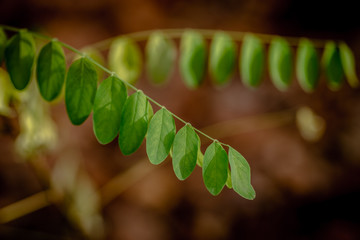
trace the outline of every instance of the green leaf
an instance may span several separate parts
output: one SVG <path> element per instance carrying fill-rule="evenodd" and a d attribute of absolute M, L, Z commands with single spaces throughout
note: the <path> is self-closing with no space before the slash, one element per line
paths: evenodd
<path fill-rule="evenodd" d="M 337 90 L 342 86 L 344 77 L 344 72 L 341 60 L 340 53 L 339 49 L 333 41 L 328 41 L 325 46 L 325 47 L 322 60 L 323 69 L 324 68 L 327 79 L 328 86 L 331 90 L 335 91 Z"/>
<path fill-rule="evenodd" d="M 313 44 L 307 39 L 301 39 L 298 48 L 297 53 L 296 72 L 299 83 L 303 90 L 307 92 L 312 92 L 317 86 L 319 79 L 319 61 L 317 52 Z"/>
<path fill-rule="evenodd" d="M 203 170 L 202 168 L 203 179 L 206 187 L 211 194 L 215 196 L 219 194 L 225 185 L 228 175 L 228 157 L 225 150 L 222 147 L 216 140 L 206 149 L 203 160 Z"/>
<path fill-rule="evenodd" d="M 93 47 L 89 46 L 90 47 L 85 47 L 79 50 L 81 52 L 92 59 L 98 63 L 103 66 L 105 65 L 105 61 L 103 56 L 99 50 Z M 104 72 L 100 67 L 96 66 L 95 67 L 98 75 L 98 79 L 100 82 L 103 78 L 104 74 Z M 74 61 L 82 57 L 82 55 L 77 54 L 74 59 L 73 61 Z"/>
<path fill-rule="evenodd" d="M 249 34 L 244 37 L 240 55 L 240 71 L 243 83 L 249 87 L 256 87 L 260 85 L 263 75 L 265 54 L 263 45 L 261 41 L 258 37 Z"/>
<path fill-rule="evenodd" d="M 359 80 L 356 73 L 355 57 L 352 51 L 346 43 L 343 42 L 339 44 L 340 54 L 342 65 L 344 69 L 345 75 L 349 84 L 352 88 L 355 88 L 359 86 Z"/>
<path fill-rule="evenodd" d="M 292 57 L 293 57 L 291 49 L 288 42 L 284 39 L 279 37 L 275 37 L 272 41 L 269 48 L 269 70 L 272 81 L 276 88 L 281 91 L 288 89 L 292 79 L 293 61 Z"/>
<path fill-rule="evenodd" d="M 166 109 L 162 108 L 157 112 L 155 114 L 150 122 L 148 131 L 147 135 L 146 148 L 147 154 L 151 163 L 157 165 L 164 161 L 168 155 L 172 146 L 176 132 L 175 122 L 172 116 Z"/>
<path fill-rule="evenodd" d="M 226 186 L 230 189 L 232 189 L 232 185 L 231 172 L 229 168 L 228 169 L 228 173 L 226 182 Z"/>
<path fill-rule="evenodd" d="M 125 104 L 122 112 L 120 121 L 119 146 L 121 150 L 124 155 L 129 155 L 136 151 L 140 146 L 146 134 L 148 127 L 148 106 L 149 104 L 147 99 L 143 92 L 139 90 L 130 96 L 127 100 Z"/>
<path fill-rule="evenodd" d="M 109 64 L 110 70 L 114 71 L 121 79 L 132 84 L 134 84 L 138 79 L 141 73 L 142 69 L 142 64 L 141 53 L 139 47 L 130 38 L 121 37 L 113 41 L 110 48 L 109 53 Z"/>
<path fill-rule="evenodd" d="M 175 137 L 173 144 L 173 167 L 175 174 L 179 180 L 185 180 L 193 171 L 196 165 L 198 154 L 199 146 L 200 148 L 199 142 L 199 138 L 192 127 L 188 124 L 181 128 L 178 132 Z"/>
<path fill-rule="evenodd" d="M 102 144 L 106 144 L 111 142 L 116 137 L 119 132 L 121 115 L 123 108 L 127 98 L 127 91 L 126 87 L 122 81 L 118 78 L 114 76 L 110 76 L 101 83 L 98 88 L 96 94 L 94 103 L 93 118 L 93 126 L 95 135 L 98 141 Z"/>
<path fill-rule="evenodd" d="M 12 117 L 16 114 L 13 113 L 15 113 L 11 107 L 11 99 L 15 98 L 16 93 L 15 89 L 11 83 L 10 78 L 7 71 L 6 71 L 2 68 L 0 68 L 0 115 L 8 117 Z"/>
<path fill-rule="evenodd" d="M 5 47 L 6 45 L 7 38 L 5 33 L 1 27 L 0 30 L 0 64 L 1 64 L 3 60 Z"/>
<path fill-rule="evenodd" d="M 10 76 L 12 82 L 16 89 L 23 90 L 28 84 L 30 80 L 35 56 L 35 44 L 32 35 L 24 30 L 22 30 L 11 38 L 7 43 L 5 50 L 5 58 L 6 66 Z"/>
<path fill-rule="evenodd" d="M 236 45 L 232 39 L 227 33 L 223 32 L 217 32 L 214 36 L 210 47 L 209 64 L 209 72 L 212 79 L 215 84 L 219 85 L 223 85 L 228 83 L 234 71 L 236 58 Z"/>
<path fill-rule="evenodd" d="M 256 194 L 251 184 L 250 169 L 250 167 L 245 158 L 238 152 L 234 149 L 230 147 L 229 148 L 229 159 L 231 170 L 231 176 L 233 188 L 235 192 L 236 192 L 243 197 L 250 200 L 254 199 Z"/>
<path fill-rule="evenodd" d="M 153 83 L 157 84 L 161 84 L 165 82 L 169 77 L 172 72 L 173 72 L 176 58 L 176 50 L 174 42 L 166 36 L 161 32 L 158 31 L 151 34 L 147 43 L 146 48 L 146 63 L 147 73 L 149 78 Z"/>
<path fill-rule="evenodd" d="M 197 32 L 191 30 L 187 30 L 189 31 L 184 32 L 181 39 L 180 53 L 180 73 L 187 87 L 191 89 L 195 89 L 200 85 L 203 80 L 205 71 L 206 59 L 206 45 L 202 35 Z"/>
<path fill-rule="evenodd" d="M 65 101 L 67 112 L 71 122 L 75 125 L 79 125 L 83 123 L 88 117 L 92 110 L 93 105 L 95 97 L 97 85 L 97 74 L 95 69 L 92 63 L 91 63 L 87 58 L 83 57 L 73 62 L 69 69 L 66 80 L 65 95 Z"/>
<path fill-rule="evenodd" d="M 55 41 L 51 41 L 42 48 L 39 54 L 37 65 L 37 80 L 39 88 L 41 95 L 45 100 L 50 101 L 54 100 L 61 92 L 64 82 L 66 71 L 66 62 L 63 50 L 59 43 Z"/>

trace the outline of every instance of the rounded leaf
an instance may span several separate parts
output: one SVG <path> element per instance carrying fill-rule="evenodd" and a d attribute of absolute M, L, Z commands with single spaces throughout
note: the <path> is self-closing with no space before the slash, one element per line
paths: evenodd
<path fill-rule="evenodd" d="M 127 98 L 127 91 L 126 87 L 122 81 L 118 78 L 114 76 L 110 76 L 101 83 L 98 88 L 96 94 L 94 102 L 93 113 L 93 126 L 95 135 L 98 141 L 102 144 L 106 144 L 112 141 L 116 137 L 119 132 L 121 115 L 123 108 Z"/>
<path fill-rule="evenodd" d="M 203 160 L 203 170 L 202 168 L 203 179 L 206 187 L 211 194 L 215 196 L 219 194 L 225 185 L 228 177 L 228 157 L 226 152 L 218 142 L 214 141 L 207 149 L 205 152 Z"/>
<path fill-rule="evenodd" d="M 8 73 L 9 71 L 10 78 L 15 88 L 19 90 L 23 90 L 28 84 L 30 80 L 35 56 L 35 44 L 33 38 L 31 34 L 23 30 L 21 30 L 8 41 L 5 50 L 5 60 Z"/>
<path fill-rule="evenodd" d="M 223 32 L 217 32 L 214 36 L 210 47 L 209 64 L 209 72 L 212 79 L 215 84 L 219 85 L 223 85 L 228 83 L 234 71 L 236 58 L 236 46 L 234 42 L 231 37 L 227 34 Z"/>
<path fill-rule="evenodd" d="M 271 42 L 269 49 L 269 70 L 271 79 L 276 88 L 282 91 L 286 90 L 290 84 L 292 79 L 293 61 L 292 57 L 293 57 L 291 49 L 289 43 L 284 39 L 279 37 L 275 37 Z"/>
<path fill-rule="evenodd" d="M 234 149 L 230 147 L 229 148 L 229 161 L 231 169 L 231 174 L 232 186 L 235 192 L 236 192 L 243 197 L 247 199 L 251 200 L 255 198 L 256 194 L 251 184 L 250 167 L 248 163 L 244 157 L 238 152 Z"/>
<path fill-rule="evenodd" d="M 59 43 L 55 41 L 51 41 L 42 48 L 39 54 L 37 65 L 37 80 L 39 88 L 41 95 L 45 100 L 50 101 L 54 100 L 61 92 L 64 82 L 66 71 L 66 62 L 63 50 Z"/>
<path fill-rule="evenodd" d="M 71 64 L 67 76 L 66 80 L 65 93 L 65 99 L 66 109 L 71 122 L 75 125 L 79 125 L 83 123 L 88 117 L 92 110 L 93 105 L 95 97 L 97 85 L 97 74 L 95 69 L 92 63 L 86 58 L 82 57 Z"/>
<path fill-rule="evenodd" d="M 339 44 L 340 54 L 342 65 L 344 69 L 345 75 L 350 86 L 354 88 L 358 87 L 359 85 L 359 80 L 356 73 L 356 68 L 354 55 L 352 51 L 346 43 L 343 42 Z"/>
<path fill-rule="evenodd" d="M 134 84 L 138 79 L 141 73 L 142 69 L 142 64 L 141 53 L 139 47 L 130 38 L 121 37 L 113 41 L 110 48 L 109 53 L 109 64 L 110 70 L 114 71 L 121 79 L 132 84 Z"/>
<path fill-rule="evenodd" d="M 174 42 L 163 34 L 162 32 L 155 32 L 150 35 L 146 47 L 146 67 L 148 76 L 151 81 L 156 84 L 160 84 L 165 82 L 169 77 L 173 71 L 175 63 L 176 57 L 176 48 Z"/>
<path fill-rule="evenodd" d="M 263 44 L 259 38 L 250 34 L 249 34 L 244 37 L 242 46 L 240 54 L 240 72 L 242 80 L 245 85 L 249 87 L 256 87 L 260 85 L 262 79 L 264 67 L 265 55 Z"/>
<path fill-rule="evenodd" d="M 199 148 L 200 148 L 200 143 L 198 135 L 196 134 L 194 130 L 191 126 L 187 124 L 182 128 L 178 132 L 175 137 L 173 144 L 173 167 L 175 174 L 179 180 L 185 180 L 192 173 L 195 168 L 197 160 Z"/>
<path fill-rule="evenodd" d="M 311 92 L 317 87 L 319 79 L 319 61 L 317 52 L 313 44 L 307 39 L 301 39 L 298 48 L 297 53 L 296 72 L 299 83 L 303 90 L 307 92 Z"/>
<path fill-rule="evenodd" d="M 202 35 L 195 31 L 189 30 L 184 32 L 181 39 L 180 54 L 180 72 L 181 76 L 187 87 L 191 89 L 195 89 L 200 85 L 203 80 L 205 71 L 206 57 L 206 45 Z"/>
<path fill-rule="evenodd" d="M 137 91 L 128 98 L 123 108 L 120 120 L 119 139 L 119 145 L 121 152 L 125 155 L 129 155 L 136 151 L 140 146 L 146 134 L 148 127 L 149 104 L 146 97 L 142 91 Z"/>
<path fill-rule="evenodd" d="M 4 52 L 6 44 L 7 38 L 5 33 L 1 27 L 0 30 L 0 63 L 1 65 L 4 56 Z"/>
<path fill-rule="evenodd" d="M 98 63 L 103 66 L 105 65 L 105 60 L 103 56 L 100 51 L 96 48 L 89 46 L 90 47 L 85 47 L 79 50 L 81 52 L 92 59 Z M 98 80 L 100 81 L 102 80 L 104 75 L 104 71 L 100 68 L 97 66 L 95 66 L 98 76 Z M 77 54 L 74 59 L 73 61 L 74 61 L 82 57 L 82 56 Z"/>
<path fill-rule="evenodd" d="M 165 160 L 169 153 L 174 140 L 175 135 L 176 133 L 176 129 L 175 122 L 171 114 L 165 109 L 163 108 L 156 112 L 149 124 L 149 127 L 147 135 L 146 145 L 146 149 L 149 159 L 152 164 L 159 164 Z"/>
<path fill-rule="evenodd" d="M 340 53 L 339 49 L 333 41 L 328 41 L 325 46 L 324 52 L 323 54 L 322 63 L 325 73 L 327 79 L 328 87 L 332 90 L 337 90 L 341 87 L 343 83 L 344 73 L 343 67 L 341 61 Z"/>

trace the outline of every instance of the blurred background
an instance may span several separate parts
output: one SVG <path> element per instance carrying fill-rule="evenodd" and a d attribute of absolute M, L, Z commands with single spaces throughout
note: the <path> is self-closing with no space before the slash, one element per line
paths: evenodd
<path fill-rule="evenodd" d="M 262 85 L 257 89 L 248 89 L 242 84 L 237 71 L 229 85 L 220 89 L 213 86 L 208 76 L 198 90 L 188 90 L 182 83 L 177 66 L 167 85 L 159 87 L 150 84 L 144 71 L 136 86 L 194 126 L 232 146 L 244 155 L 251 167 L 252 182 L 258 196 L 252 201 L 243 199 L 233 191 L 225 188 L 219 196 L 213 197 L 206 190 L 198 166 L 188 179 L 182 182 L 175 177 L 170 159 L 159 166 L 152 166 L 146 158 L 145 144 L 132 156 L 122 156 L 116 141 L 104 146 L 99 144 L 93 134 L 91 116 L 82 126 L 73 126 L 68 119 L 63 101 L 44 107 L 56 125 L 48 127 L 54 131 L 51 149 L 24 161 L 16 145 L 17 137 L 21 131 L 21 119 L 16 116 L 11 118 L 0 116 L 0 208 L 46 190 L 50 186 L 60 190 L 54 199 L 62 199 L 56 204 L 40 206 L 44 196 L 38 195 L 23 204 L 19 211 L 26 212 L 26 208 L 40 209 L 0 225 L 0 239 L 82 239 L 87 238 L 110 239 L 342 239 L 360 239 L 360 102 L 359 89 L 352 89 L 346 84 L 337 93 L 328 90 L 323 75 L 316 91 L 311 94 L 304 93 L 295 79 L 287 92 L 279 92 L 270 81 L 267 70 Z M 0 5 L 0 23 L 13 26 L 29 28 L 57 38 L 79 49 L 114 36 L 139 31 L 166 28 L 193 28 L 216 29 L 326 39 L 345 40 L 352 49 L 358 63 L 360 54 L 360 24 L 354 1 L 267 0 L 205 0 L 136 0 L 130 1 L 102 0 L 1 0 Z M 303 138 L 296 123 L 296 112 L 303 106 L 310 107 L 327 125 L 319 141 L 308 141 Z M 37 110 L 43 106 L 43 101 L 32 103 Z M 203 139 L 202 151 L 210 144 Z M 139 42 L 143 53 L 145 42 Z M 36 101 L 31 96 L 25 101 Z M 182 126 L 177 122 L 178 129 Z"/>

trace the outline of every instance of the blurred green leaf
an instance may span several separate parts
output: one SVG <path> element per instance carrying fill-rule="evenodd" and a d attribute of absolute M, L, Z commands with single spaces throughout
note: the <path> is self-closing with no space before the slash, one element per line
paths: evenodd
<path fill-rule="evenodd" d="M 119 145 L 121 152 L 125 155 L 129 155 L 136 151 L 140 146 L 147 132 L 148 126 L 148 119 L 149 105 L 148 101 L 146 97 L 142 91 L 137 91 L 128 98 L 123 108 L 120 120 Z"/>
<path fill-rule="evenodd" d="M 120 37 L 112 42 L 109 52 L 109 64 L 110 70 L 115 72 L 121 79 L 132 84 L 136 83 L 141 73 L 142 69 L 142 64 L 141 53 L 139 48 L 137 44 L 132 41 L 130 38 Z"/>
<path fill-rule="evenodd" d="M 269 68 L 270 76 L 275 87 L 281 91 L 288 89 L 292 79 L 293 61 L 292 57 L 293 57 L 291 49 L 288 42 L 284 39 L 279 37 L 275 37 L 271 42 L 269 49 Z"/>
<path fill-rule="evenodd" d="M 244 38 L 240 54 L 240 72 L 242 80 L 245 85 L 249 87 L 255 87 L 259 86 L 262 80 L 264 67 L 265 55 L 263 44 L 259 38 L 251 34 L 247 34 Z"/>
<path fill-rule="evenodd" d="M 228 157 L 226 152 L 219 143 L 215 141 L 209 146 L 205 152 L 203 160 L 203 179 L 206 187 L 211 194 L 215 196 L 219 194 L 225 185 L 228 177 Z"/>
<path fill-rule="evenodd" d="M 97 139 L 101 144 L 105 144 L 109 143 L 117 136 L 119 132 L 121 115 L 123 108 L 127 98 L 127 91 L 126 87 L 122 81 L 118 78 L 114 76 L 110 76 L 101 83 L 98 88 L 96 94 L 94 102 L 93 119 L 93 126 L 95 135 Z"/>
<path fill-rule="evenodd" d="M 19 90 L 23 90 L 28 84 L 30 80 L 35 56 L 35 44 L 32 35 L 24 30 L 21 30 L 8 41 L 6 45 L 5 52 L 5 60 L 8 73 L 9 71 L 10 78 L 15 88 Z"/>
<path fill-rule="evenodd" d="M 307 92 L 311 92 L 317 87 L 319 79 L 319 61 L 317 52 L 313 44 L 307 39 L 300 39 L 300 40 L 297 52 L 296 68 L 296 72 L 299 83 L 303 90 Z"/>
<path fill-rule="evenodd" d="M 187 87 L 191 89 L 195 89 L 200 85 L 203 80 L 205 71 L 206 62 L 206 45 L 202 35 L 197 32 L 192 30 L 187 30 L 189 31 L 184 32 L 181 39 L 180 54 L 180 73 Z"/>
<path fill-rule="evenodd" d="M 343 83 L 344 76 L 344 72 L 341 60 L 340 53 L 339 49 L 333 41 L 328 41 L 325 45 L 322 61 L 323 68 L 324 68 L 327 79 L 327 82 L 330 89 L 334 91 L 338 90 L 342 85 Z"/>
<path fill-rule="evenodd" d="M 5 33 L 1 27 L 0 30 L 0 64 L 1 64 L 3 60 L 5 47 L 6 45 L 7 37 Z"/>
<path fill-rule="evenodd" d="M 176 57 L 176 48 L 174 42 L 161 32 L 158 31 L 151 34 L 147 43 L 146 48 L 146 63 L 147 73 L 151 81 L 156 84 L 161 84 L 165 82 L 173 71 L 175 63 Z"/>
<path fill-rule="evenodd" d="M 339 44 L 340 54 L 341 60 L 345 75 L 349 84 L 352 88 L 355 88 L 359 86 L 359 80 L 356 73 L 355 57 L 352 51 L 346 43 L 342 42 Z"/>
<path fill-rule="evenodd" d="M 93 105 L 95 97 L 97 86 L 97 74 L 95 69 L 92 63 L 86 58 L 82 57 L 71 64 L 67 76 L 66 80 L 65 97 L 65 102 L 68 115 L 71 121 L 75 125 L 79 125 L 83 123 L 88 117 L 92 110 Z"/>
<path fill-rule="evenodd" d="M 41 50 L 39 54 L 37 65 L 37 80 L 40 92 L 42 96 L 45 100 L 50 101 L 54 100 L 61 92 L 64 82 L 66 71 L 66 63 L 64 53 L 62 48 L 58 42 L 54 41 L 50 41 L 49 43 L 44 46 Z"/>
<path fill-rule="evenodd" d="M 169 153 L 174 140 L 175 135 L 176 133 L 176 129 L 175 122 L 171 114 L 166 109 L 162 108 L 157 112 L 155 114 L 150 122 L 148 132 L 147 134 L 146 147 L 147 154 L 151 163 L 154 164 L 159 164 L 165 160 Z"/>
<path fill-rule="evenodd" d="M 0 115 L 6 116 L 7 117 L 14 116 L 14 112 L 10 106 L 11 99 L 15 94 L 15 89 L 11 83 L 10 78 L 7 72 L 2 68 L 0 68 Z"/>
<path fill-rule="evenodd" d="M 197 160 L 198 156 L 198 152 L 200 147 L 199 142 L 199 138 L 192 127 L 188 124 L 181 128 L 178 132 L 175 137 L 173 144 L 173 167 L 175 174 L 179 180 L 185 180 L 193 171 L 196 165 Z"/>
<path fill-rule="evenodd" d="M 239 152 L 234 149 L 230 147 L 229 148 L 229 160 L 231 169 L 231 173 L 232 185 L 235 192 L 236 192 L 243 197 L 250 200 L 254 199 L 256 194 L 251 184 L 250 170 L 250 166 L 246 160 Z"/>
<path fill-rule="evenodd" d="M 236 58 L 236 46 L 234 42 L 230 36 L 224 32 L 217 32 L 214 36 L 210 47 L 209 64 L 209 71 L 214 83 L 218 85 L 223 85 L 228 83 L 234 71 Z"/>

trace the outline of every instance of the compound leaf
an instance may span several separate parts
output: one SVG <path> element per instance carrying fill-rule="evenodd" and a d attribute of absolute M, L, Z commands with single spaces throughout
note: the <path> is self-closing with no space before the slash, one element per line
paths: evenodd
<path fill-rule="evenodd" d="M 30 80 L 35 56 L 35 44 L 32 35 L 24 30 L 21 30 L 8 41 L 6 45 L 5 52 L 5 58 L 6 66 L 10 76 L 12 82 L 16 89 L 23 90 L 28 84 Z"/>
<path fill-rule="evenodd" d="M 151 120 L 149 126 L 146 143 L 146 149 L 149 159 L 152 164 L 159 164 L 165 160 L 169 153 L 174 140 L 175 135 L 176 133 L 176 129 L 175 122 L 171 114 L 166 109 L 162 108 L 157 112 L 155 114 Z"/>
<path fill-rule="evenodd" d="M 95 135 L 98 141 L 102 144 L 106 144 L 112 141 L 116 137 L 119 132 L 121 115 L 123 108 L 127 98 L 127 91 L 126 87 L 122 81 L 118 78 L 114 76 L 110 76 L 101 83 L 98 88 L 96 94 L 94 102 L 93 117 L 93 126 Z"/>
<path fill-rule="evenodd" d="M 218 142 L 214 141 L 207 149 L 205 152 L 203 160 L 203 170 L 202 168 L 203 179 L 206 187 L 211 194 L 215 196 L 219 194 L 225 185 L 228 177 L 228 157 L 226 152 Z"/>
<path fill-rule="evenodd" d="M 125 155 L 129 155 L 136 151 L 140 146 L 146 134 L 148 127 L 148 120 L 149 104 L 147 98 L 142 91 L 137 91 L 130 96 L 125 103 L 120 119 L 119 141 L 119 145 L 121 152 Z"/>
<path fill-rule="evenodd" d="M 148 76 L 151 81 L 156 84 L 161 84 L 165 82 L 173 71 L 176 57 L 176 50 L 174 42 L 163 34 L 163 33 L 158 31 L 151 34 L 147 43 L 146 48 L 146 67 Z"/>
<path fill-rule="evenodd" d="M 51 41 L 43 47 L 40 51 L 37 63 L 37 80 L 39 88 L 41 95 L 45 100 L 50 101 L 54 100 L 60 93 L 62 89 L 64 82 L 66 71 L 66 62 L 63 50 L 59 43 L 55 41 Z"/>
<path fill-rule="evenodd" d="M 319 61 L 317 52 L 313 44 L 307 39 L 301 39 L 298 48 L 297 53 L 296 72 L 299 83 L 303 90 L 307 92 L 312 92 L 317 86 L 319 79 Z"/>
<path fill-rule="evenodd" d="M 196 134 L 194 130 L 191 126 L 187 124 L 182 128 L 178 132 L 175 137 L 173 144 L 173 167 L 175 174 L 179 180 L 185 180 L 193 171 L 196 165 L 200 143 L 198 135 Z"/>
<path fill-rule="evenodd" d="M 338 90 L 341 86 L 343 82 L 344 74 L 343 66 L 342 65 L 340 53 L 339 49 L 336 44 L 332 41 L 328 41 L 325 46 L 324 52 L 323 54 L 322 63 L 325 73 L 327 80 L 328 85 L 331 90 Z"/>
<path fill-rule="evenodd" d="M 72 63 L 69 69 L 66 80 L 65 95 L 65 101 L 67 112 L 71 122 L 75 125 L 79 125 L 83 123 L 88 117 L 92 110 L 93 105 L 95 97 L 97 85 L 97 74 L 95 68 L 91 62 L 87 58 L 83 57 Z"/>
<path fill-rule="evenodd" d="M 250 167 L 248 163 L 244 157 L 238 152 L 234 149 L 230 147 L 229 148 L 229 159 L 231 170 L 231 174 L 232 186 L 235 192 L 236 192 L 243 197 L 250 200 L 254 199 L 256 194 L 251 184 L 250 169 Z"/>
<path fill-rule="evenodd" d="M 203 79 L 205 71 L 206 51 L 206 47 L 205 42 L 201 34 L 195 31 L 190 30 L 183 33 L 181 40 L 180 53 L 180 71 L 182 78 L 188 88 L 192 89 L 197 88 L 201 83 Z"/>
<path fill-rule="evenodd" d="M 343 42 L 339 44 L 340 54 L 342 65 L 344 69 L 345 75 L 350 86 L 354 88 L 358 87 L 359 85 L 359 80 L 356 73 L 355 59 L 354 55 L 352 51 L 346 43 Z"/>

